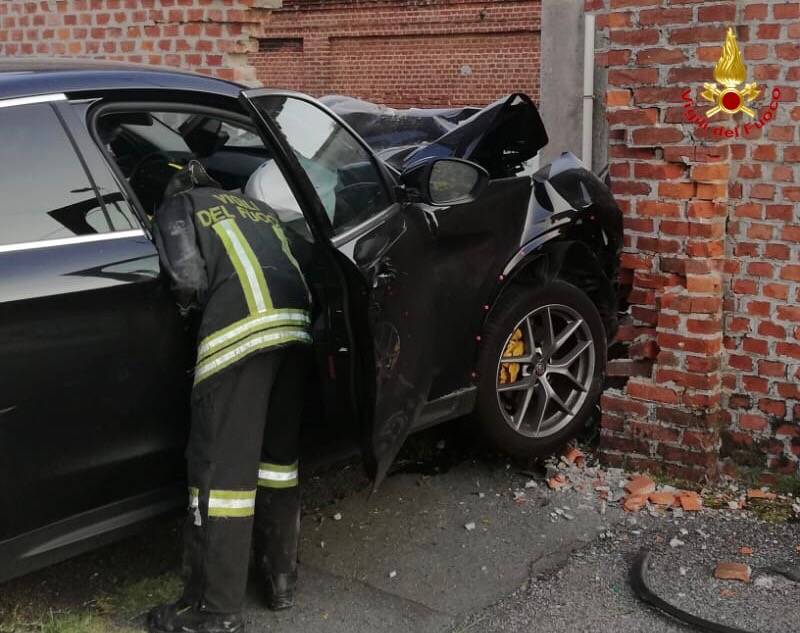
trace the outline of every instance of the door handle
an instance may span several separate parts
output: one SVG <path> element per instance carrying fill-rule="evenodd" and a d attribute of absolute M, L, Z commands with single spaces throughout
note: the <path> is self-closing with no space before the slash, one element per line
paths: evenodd
<path fill-rule="evenodd" d="M 378 262 L 375 273 L 372 278 L 372 285 L 374 289 L 388 286 L 396 279 L 397 273 L 395 269 L 387 259 L 383 259 Z"/>
<path fill-rule="evenodd" d="M 381 272 L 377 274 L 373 277 L 373 288 L 379 288 L 388 286 L 396 278 L 396 274 L 392 272 Z"/>

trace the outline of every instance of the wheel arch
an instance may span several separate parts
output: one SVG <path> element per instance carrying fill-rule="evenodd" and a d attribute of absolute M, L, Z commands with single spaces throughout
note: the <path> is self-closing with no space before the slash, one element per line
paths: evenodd
<path fill-rule="evenodd" d="M 618 328 L 616 292 L 613 284 L 606 275 L 600 262 L 590 245 L 578 240 L 559 240 L 546 243 L 520 260 L 516 264 L 504 277 L 502 286 L 491 304 L 486 316 L 486 320 L 491 318 L 493 310 L 506 292 L 524 286 L 538 287 L 557 279 L 571 283 L 585 292 L 595 305 L 600 313 L 606 332 L 607 340 L 612 340 Z"/>

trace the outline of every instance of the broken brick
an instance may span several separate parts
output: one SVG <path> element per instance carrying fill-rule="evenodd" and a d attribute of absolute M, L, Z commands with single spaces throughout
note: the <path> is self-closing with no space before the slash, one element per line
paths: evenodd
<path fill-rule="evenodd" d="M 569 447 L 562 457 L 567 462 L 578 466 L 582 466 L 585 462 L 585 457 L 582 451 L 575 447 Z"/>
<path fill-rule="evenodd" d="M 643 495 L 630 495 L 625 498 L 623 503 L 623 507 L 625 511 L 630 512 L 637 512 L 643 508 L 646 504 L 648 499 L 647 495 L 641 494 Z"/>
<path fill-rule="evenodd" d="M 657 491 L 659 492 L 654 492 L 649 495 L 649 499 L 652 504 L 659 506 L 663 506 L 667 507 L 672 506 L 675 501 L 675 494 L 671 492 L 665 491 Z"/>
<path fill-rule="evenodd" d="M 747 583 L 750 582 L 751 568 L 747 565 L 742 563 L 722 562 L 717 564 L 714 574 L 715 578 L 722 580 L 734 580 Z"/>
<path fill-rule="evenodd" d="M 625 491 L 632 495 L 638 496 L 641 495 L 647 496 L 655 491 L 655 483 L 648 476 L 634 476 L 624 487 Z"/>
<path fill-rule="evenodd" d="M 562 473 L 558 473 L 550 479 L 548 479 L 547 483 L 550 488 L 554 490 L 559 490 L 567 485 L 567 481 L 566 476 Z"/>
<path fill-rule="evenodd" d="M 699 511 L 702 509 L 703 503 L 702 499 L 698 493 L 691 491 L 680 491 L 678 494 L 678 498 L 681 508 L 685 511 Z"/>
<path fill-rule="evenodd" d="M 775 499 L 777 495 L 774 493 L 757 489 L 751 489 L 747 491 L 747 499 L 762 499 L 771 501 Z"/>
<path fill-rule="evenodd" d="M 743 555 L 750 556 L 753 554 L 753 550 L 751 547 L 743 546 L 739 548 L 739 553 Z"/>

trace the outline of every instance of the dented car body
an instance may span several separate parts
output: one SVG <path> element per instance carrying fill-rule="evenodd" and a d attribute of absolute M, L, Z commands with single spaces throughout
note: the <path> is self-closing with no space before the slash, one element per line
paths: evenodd
<path fill-rule="evenodd" d="M 616 330 L 616 275 L 622 236 L 621 215 L 606 186 L 569 153 L 538 170 L 534 159 L 548 138 L 533 102 L 515 93 L 485 108 L 395 111 L 337 96 L 321 100 L 286 91 L 254 90 L 211 78 L 147 68 L 91 62 L 16 62 L 0 63 L 0 127 L 13 141 L 12 128 L 41 144 L 38 161 L 55 154 L 55 136 L 34 133 L 46 123 L 66 138 L 61 156 L 72 156 L 78 180 L 63 186 L 78 201 L 56 209 L 34 189 L 23 192 L 0 174 L 0 189 L 32 214 L 41 213 L 50 229 L 31 235 L 28 220 L 0 207 L 9 230 L 0 241 L 0 361 L 16 370 L 0 384 L 0 504 L 19 511 L 0 516 L 0 581 L 126 534 L 146 519 L 179 507 L 194 334 L 192 322 L 182 322 L 165 286 L 150 231 L 150 218 L 168 167 L 196 158 L 229 191 L 260 192 L 266 203 L 281 206 L 314 295 L 315 375 L 310 378 L 305 445 L 318 456 L 331 438 L 359 441 L 370 473 L 380 482 L 409 432 L 468 414 L 487 420 L 487 434 L 512 453 L 537 454 L 572 435 L 596 400 L 605 364 L 605 346 Z M 5 175 L 24 168 L 26 152 L 10 145 L 0 156 Z"/>

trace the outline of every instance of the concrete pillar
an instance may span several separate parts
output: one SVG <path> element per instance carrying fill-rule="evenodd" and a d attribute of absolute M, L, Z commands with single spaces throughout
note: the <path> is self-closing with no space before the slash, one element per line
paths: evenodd
<path fill-rule="evenodd" d="M 579 157 L 581 153 L 582 106 L 584 19 L 584 0 L 542 0 L 541 15 L 541 40 L 540 111 L 548 131 L 550 141 L 540 154 L 540 164 L 544 165 L 560 155 L 564 151 L 570 151 Z"/>

